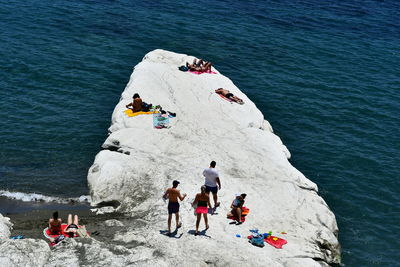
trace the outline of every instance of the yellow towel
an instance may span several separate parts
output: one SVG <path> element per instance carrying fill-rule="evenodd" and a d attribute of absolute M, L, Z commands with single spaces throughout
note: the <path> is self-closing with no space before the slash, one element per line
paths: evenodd
<path fill-rule="evenodd" d="M 143 112 L 145 111 L 134 112 L 130 109 L 125 110 L 124 112 L 128 117 L 132 117 L 144 114 L 148 114 L 159 113 L 159 111 L 153 111 Z"/>

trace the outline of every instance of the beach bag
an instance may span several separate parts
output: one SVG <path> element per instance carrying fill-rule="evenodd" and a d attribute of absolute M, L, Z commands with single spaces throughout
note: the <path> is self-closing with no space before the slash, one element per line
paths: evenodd
<path fill-rule="evenodd" d="M 179 70 L 185 72 L 189 70 L 186 66 L 182 66 L 178 67 Z"/>
<path fill-rule="evenodd" d="M 251 239 L 249 241 L 252 245 L 260 247 L 264 247 L 265 243 L 264 245 L 264 237 L 263 235 L 259 235 L 255 236 L 253 235 Z"/>

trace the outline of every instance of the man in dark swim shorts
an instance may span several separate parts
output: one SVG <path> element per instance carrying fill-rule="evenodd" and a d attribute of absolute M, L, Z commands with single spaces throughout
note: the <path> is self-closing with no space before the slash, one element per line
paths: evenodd
<path fill-rule="evenodd" d="M 182 224 L 179 221 L 179 209 L 180 205 L 178 201 L 179 198 L 182 202 L 187 195 L 188 194 L 185 194 L 181 195 L 179 189 L 178 191 L 177 187 L 180 182 L 176 180 L 173 181 L 173 186 L 172 188 L 168 188 L 163 196 L 164 199 L 169 199 L 168 208 L 168 233 L 170 236 L 171 232 L 171 226 L 172 214 L 175 214 L 176 220 L 176 228 L 180 228 Z"/>
<path fill-rule="evenodd" d="M 218 207 L 220 204 L 218 201 L 217 191 L 221 189 L 221 184 L 218 172 L 215 170 L 216 162 L 212 161 L 209 168 L 207 168 L 203 171 L 203 175 L 205 178 L 206 193 L 212 192 L 213 196 L 214 204 L 214 208 Z"/>

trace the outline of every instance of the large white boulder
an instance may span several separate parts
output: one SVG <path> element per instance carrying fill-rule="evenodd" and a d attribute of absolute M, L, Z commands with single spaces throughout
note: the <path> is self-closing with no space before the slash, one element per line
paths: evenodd
<path fill-rule="evenodd" d="M 11 223 L 9 218 L 8 217 L 4 217 L 1 213 L 0 216 L 0 240 L 8 239 L 10 235 L 12 227 L 12 223 Z"/>
<path fill-rule="evenodd" d="M 179 71 L 178 67 L 194 57 L 161 50 L 153 50 L 136 67 L 113 113 L 108 137 L 88 173 L 88 181 L 93 205 L 112 205 L 118 211 L 128 213 L 133 217 L 131 226 L 127 225 L 125 231 L 115 235 L 114 240 L 126 244 L 134 243 L 155 251 L 150 264 L 186 264 L 205 265 L 210 263 L 218 265 L 237 265 L 295 266 L 299 263 L 304 266 L 313 266 L 326 262 L 340 262 L 340 249 L 337 237 L 338 229 L 334 215 L 321 197 L 317 193 L 317 186 L 291 165 L 288 159 L 291 155 L 253 102 L 235 86 L 231 80 L 219 73 L 198 75 Z M 217 214 L 209 217 L 210 226 L 206 236 L 192 236 L 195 218 L 190 204 L 203 182 L 202 170 L 208 166 L 211 160 L 216 160 L 223 188 L 219 193 L 221 204 Z M 179 231 L 179 239 L 169 238 L 161 234 L 166 228 L 167 209 L 161 198 L 164 191 L 176 179 L 182 182 L 178 188 L 189 195 L 182 203 L 180 213 L 184 226 Z M 176 113 L 176 118 L 170 119 L 171 129 L 154 129 L 152 115 L 142 115 L 128 118 L 124 112 L 134 93 L 139 93 L 144 101 Z M 277 234 L 289 241 L 281 251 L 268 245 L 261 249 L 250 245 L 245 238 L 253 227 L 263 232 L 271 231 L 275 234 L 285 231 L 286 235 Z M 225 215 L 236 193 L 247 193 L 246 206 L 251 210 L 245 223 L 239 226 L 230 225 Z M 244 100 L 244 105 L 227 102 L 213 91 L 222 86 Z M 237 233 L 243 238 L 236 238 Z"/>

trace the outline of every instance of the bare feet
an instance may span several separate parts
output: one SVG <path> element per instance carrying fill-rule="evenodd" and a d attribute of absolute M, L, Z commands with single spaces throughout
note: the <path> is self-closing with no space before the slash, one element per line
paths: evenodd
<path fill-rule="evenodd" d="M 209 225 L 206 225 L 205 231 L 206 230 L 210 229 L 209 228 Z"/>
<path fill-rule="evenodd" d="M 215 208 L 219 207 L 220 206 L 220 202 L 218 202 L 215 204 Z"/>
<path fill-rule="evenodd" d="M 177 229 L 181 228 L 182 224 L 181 222 L 177 225 Z"/>

